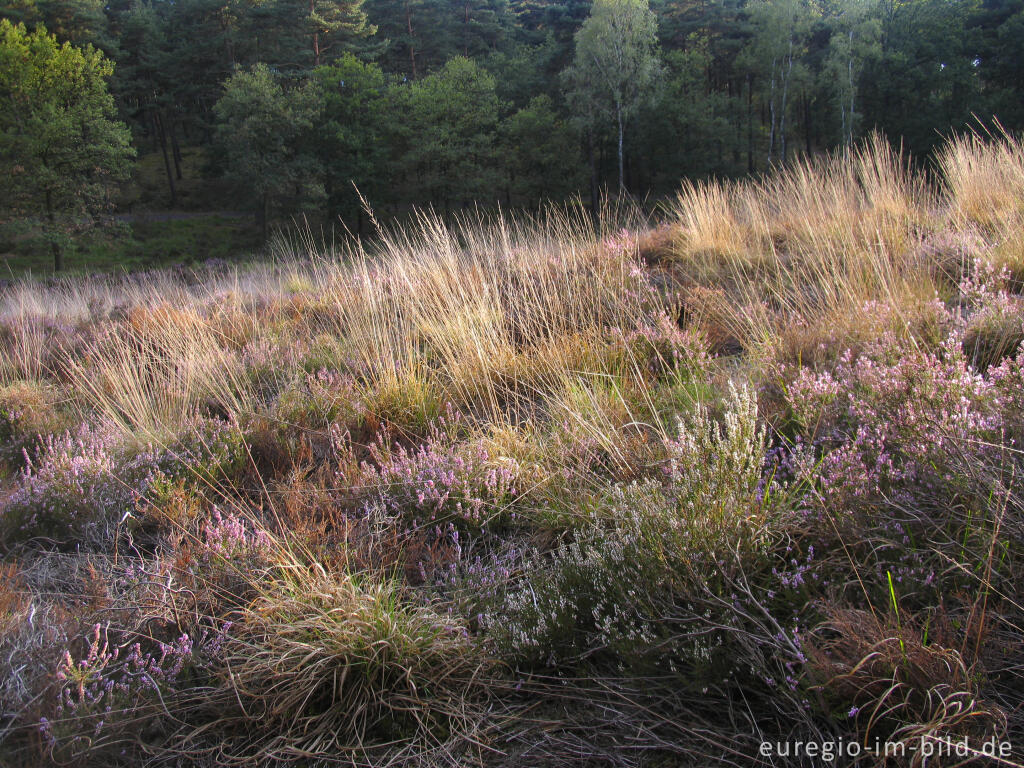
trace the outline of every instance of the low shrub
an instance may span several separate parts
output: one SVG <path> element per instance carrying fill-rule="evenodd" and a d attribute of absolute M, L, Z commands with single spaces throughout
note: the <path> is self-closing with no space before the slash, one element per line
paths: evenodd
<path fill-rule="evenodd" d="M 0 502 L 0 536 L 6 547 L 29 539 L 48 546 L 67 547 L 76 541 L 101 548 L 113 543 L 116 529 L 144 508 L 149 492 L 164 488 L 168 481 L 181 477 L 202 488 L 214 487 L 237 475 L 244 458 L 238 429 L 214 420 L 197 423 L 173 444 L 163 447 L 134 445 L 112 426 L 93 428 L 84 425 L 76 432 L 45 438 L 37 460 L 20 472 L 14 490 Z"/>

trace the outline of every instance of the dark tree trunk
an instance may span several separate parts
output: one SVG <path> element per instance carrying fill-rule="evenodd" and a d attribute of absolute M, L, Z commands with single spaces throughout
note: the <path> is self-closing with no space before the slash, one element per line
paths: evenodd
<path fill-rule="evenodd" d="M 177 195 L 174 177 L 171 166 L 171 161 L 168 149 L 168 144 L 167 137 L 162 118 L 158 111 L 155 115 L 155 119 L 159 141 L 163 157 L 167 181 L 169 186 L 171 207 L 177 206 Z"/>
<path fill-rule="evenodd" d="M 805 118 L 804 122 L 805 138 L 805 150 L 808 157 L 812 154 L 812 112 L 810 108 L 810 100 L 805 93 L 803 96 Z"/>
<path fill-rule="evenodd" d="M 180 181 L 183 177 L 182 170 L 182 156 L 176 132 L 174 120 L 170 120 L 168 126 L 168 131 L 171 142 L 172 151 L 174 162 L 176 179 Z"/>
<path fill-rule="evenodd" d="M 747 74 L 747 116 L 748 128 L 747 145 L 747 159 L 748 173 L 754 173 L 755 169 L 754 152 L 754 141 L 752 99 L 752 79 L 750 74 Z"/>
<path fill-rule="evenodd" d="M 320 66 L 321 61 L 321 52 L 319 34 L 319 30 L 315 30 L 312 37 L 313 55 L 314 67 Z M 314 0 L 310 0 L 309 7 L 309 11 L 311 18 L 315 11 Z"/>
<path fill-rule="evenodd" d="M 64 266 L 62 249 L 56 238 L 56 227 L 52 191 L 47 188 L 45 196 L 47 219 L 50 226 L 51 239 L 50 240 L 55 274 L 62 271 Z"/>
<path fill-rule="evenodd" d="M 156 111 L 155 109 L 150 111 L 150 119 L 152 144 L 152 148 L 154 152 L 160 149 L 160 131 L 157 119 Z"/>
<path fill-rule="evenodd" d="M 268 239 L 270 202 L 269 193 L 263 192 L 260 211 L 258 218 L 261 231 L 262 242 L 266 243 Z"/>
<path fill-rule="evenodd" d="M 624 128 L 622 110 L 621 105 L 617 105 L 616 111 L 618 127 L 618 162 L 619 184 L 619 191 L 620 195 L 625 194 L 626 190 L 624 179 L 624 161 L 623 140 Z"/>
<path fill-rule="evenodd" d="M 598 168 L 595 144 L 595 138 L 592 130 L 588 130 L 587 135 L 590 172 L 590 192 L 592 217 L 596 223 L 599 219 L 600 198 L 599 191 L 599 183 Z"/>
<path fill-rule="evenodd" d="M 415 46 L 413 40 L 413 29 L 411 17 L 411 10 L 407 1 L 406 6 L 406 15 L 407 29 L 409 37 L 409 52 L 411 64 L 411 72 L 413 80 L 417 79 L 417 71 L 415 55 Z"/>

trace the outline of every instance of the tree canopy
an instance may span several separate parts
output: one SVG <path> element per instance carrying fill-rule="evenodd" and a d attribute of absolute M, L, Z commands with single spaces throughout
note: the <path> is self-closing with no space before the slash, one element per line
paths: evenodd
<path fill-rule="evenodd" d="M 2 193 L 4 206 L 31 214 L 45 213 L 48 223 L 55 270 L 62 269 L 63 234 L 74 224 L 58 221 L 58 217 L 84 217 L 87 221 L 108 208 L 113 187 L 127 176 L 133 155 L 128 128 L 117 119 L 114 101 L 107 89 L 107 80 L 113 72 L 113 64 L 89 43 L 83 49 L 59 41 L 40 26 L 30 33 L 23 24 L 0 20 L 0 147 L 0 163 L 6 183 Z"/>
<path fill-rule="evenodd" d="M 968 130 L 1024 129 L 1024 0 L 448 0 L 110 0 L 0 0 L 8 37 L 41 35 L 58 72 L 78 56 L 91 82 L 67 109 L 90 111 L 107 122 L 87 130 L 88 138 L 56 141 L 75 173 L 25 172 L 0 194 L 14 216 L 45 210 L 43 190 L 49 185 L 55 219 L 96 207 L 128 172 L 127 129 L 146 170 L 149 207 L 250 208 L 264 223 L 298 212 L 360 228 L 359 188 L 381 216 L 405 216 L 413 205 L 453 209 L 476 202 L 520 206 L 581 194 L 595 207 L 603 188 L 657 195 L 670 194 L 683 177 L 739 177 L 852 146 L 875 130 L 901 146 L 915 164 L 925 164 L 945 135 Z M 63 86 L 50 77 L 29 120 L 24 103 L 1 117 L 5 133 L 4 163 L 16 171 L 58 161 L 35 150 L 76 129 L 72 121 L 45 118 Z M 217 191 L 198 198 L 194 191 L 200 182 Z M 9 79 L 25 66 L 11 58 Z"/>
<path fill-rule="evenodd" d="M 227 178 L 236 182 L 239 190 L 250 203 L 266 237 L 271 210 L 278 202 L 287 201 L 292 210 L 323 195 L 315 171 L 315 160 L 308 142 L 316 108 L 313 89 L 303 86 L 285 91 L 278 76 L 265 65 L 257 64 L 249 69 L 236 72 L 225 84 L 224 93 L 214 108 L 218 121 L 215 142 Z"/>

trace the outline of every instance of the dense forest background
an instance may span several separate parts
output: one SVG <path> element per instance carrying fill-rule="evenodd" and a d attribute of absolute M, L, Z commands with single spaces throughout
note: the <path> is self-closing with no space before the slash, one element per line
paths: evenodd
<path fill-rule="evenodd" d="M 3 0 L 1 16 L 32 31 L 40 24 L 60 42 L 100 51 L 114 66 L 106 81 L 136 154 L 104 208 L 126 222 L 143 209 L 229 212 L 254 216 L 262 236 L 270 224 L 301 213 L 366 231 L 358 190 L 380 215 L 400 214 L 419 204 L 450 212 L 472 204 L 532 207 L 578 194 L 588 203 L 607 189 L 642 196 L 670 193 L 682 177 L 749 175 L 850 144 L 877 129 L 922 164 L 945 135 L 972 128 L 1024 126 L 1024 0 L 657 0 L 616 4 L 634 17 L 634 66 L 619 83 L 604 82 L 589 65 L 608 52 L 608 40 L 580 34 L 595 5 L 586 0 Z M 4 199 L 6 223 L 43 209 L 24 200 Z"/>

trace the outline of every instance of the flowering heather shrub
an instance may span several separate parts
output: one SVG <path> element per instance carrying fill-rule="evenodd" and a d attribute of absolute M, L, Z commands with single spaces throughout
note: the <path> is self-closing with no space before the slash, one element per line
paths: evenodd
<path fill-rule="evenodd" d="M 74 537 L 105 538 L 107 525 L 122 519 L 133 512 L 149 484 L 156 477 L 155 454 L 146 450 L 132 458 L 134 473 L 126 472 L 121 435 L 110 429 L 92 429 L 83 425 L 77 432 L 44 438 L 38 460 L 29 463 L 20 475 L 15 490 L 0 503 L 0 523 L 6 543 L 38 537 L 44 537 L 61 543 L 68 542 Z"/>
<path fill-rule="evenodd" d="M 1008 268 L 998 269 L 993 263 L 978 260 L 974 263 L 960 284 L 960 322 L 962 327 L 957 329 L 962 338 L 961 343 L 963 350 L 977 369 L 985 371 L 1008 355 L 1014 355 L 1024 339 L 1024 299 L 1009 292 L 1011 277 Z"/>
<path fill-rule="evenodd" d="M 83 424 L 77 432 L 44 438 L 38 459 L 27 463 L 12 493 L 0 502 L 0 530 L 6 543 L 41 537 L 62 546 L 76 538 L 99 545 L 110 540 L 112 526 L 132 515 L 140 508 L 151 489 L 162 487 L 173 478 L 184 477 L 201 483 L 220 481 L 234 473 L 241 460 L 241 445 L 235 428 L 215 420 L 198 423 L 173 446 L 158 448 L 151 445 L 140 449 L 126 442 L 120 432 L 109 426 L 92 428 Z"/>
<path fill-rule="evenodd" d="M 702 519 L 710 544 L 726 542 L 717 539 L 721 535 L 730 536 L 738 522 L 748 519 L 761 503 L 762 471 L 765 460 L 766 438 L 765 428 L 758 424 L 757 397 L 748 389 L 737 390 L 730 382 L 730 399 L 721 425 L 715 423 L 704 406 L 699 406 L 693 416 L 678 421 L 679 437 L 666 443 L 668 459 L 667 486 L 681 516 L 687 520 Z"/>
<path fill-rule="evenodd" d="M 845 352 L 832 371 L 798 370 L 787 388 L 787 399 L 799 428 L 794 442 L 778 448 L 780 477 L 796 477 L 799 482 L 793 486 L 805 530 L 800 537 L 826 553 L 841 549 L 852 562 L 826 557 L 814 564 L 809 573 L 824 582 L 849 585 L 844 598 L 863 608 L 890 603 L 892 589 L 901 591 L 908 611 L 975 590 L 972 580 L 991 546 L 991 529 L 1011 525 L 1004 517 L 1010 494 L 1006 478 L 1013 476 L 1016 459 L 1005 449 L 1021 440 L 1022 375 L 1020 358 L 1007 358 L 983 375 L 971 365 L 962 345 L 962 324 L 953 326 L 945 342 L 934 351 L 910 348 L 892 338 L 882 338 L 859 353 Z M 987 572 L 993 584 L 1013 570 L 1009 549 Z M 988 298 L 974 306 L 992 306 Z"/>
<path fill-rule="evenodd" d="M 370 446 L 372 462 L 363 463 L 364 482 L 375 488 L 375 501 L 387 510 L 422 523 L 453 522 L 476 530 L 509 520 L 512 515 L 511 508 L 517 496 L 518 465 L 512 458 L 492 456 L 481 443 L 453 444 L 444 439 L 437 430 L 426 441 L 413 450 L 401 446 L 389 448 L 380 440 Z"/>
<path fill-rule="evenodd" d="M 686 378 L 696 375 L 705 370 L 709 362 L 707 342 L 692 328 L 682 329 L 663 308 L 648 317 L 640 317 L 635 327 L 625 330 L 618 328 L 611 328 L 611 342 L 624 350 L 627 364 L 655 377 Z"/>
<path fill-rule="evenodd" d="M 546 555 L 536 551 L 529 558 L 532 562 L 521 571 L 523 578 L 508 582 L 506 590 L 496 590 L 499 604 L 482 614 L 483 626 L 489 630 L 502 654 L 529 664 L 556 666 L 577 661 L 590 654 L 602 653 L 633 658 L 660 639 L 659 621 L 650 619 L 660 615 L 658 600 L 672 585 L 671 565 L 664 560 L 664 542 L 658 541 L 665 532 L 657 526 L 668 517 L 671 504 L 656 481 L 614 488 L 605 510 L 613 522 L 609 530 L 603 520 L 592 518 L 575 531 L 573 538 Z M 501 584 L 500 575 L 477 574 L 476 582 Z M 503 574 L 510 570 L 504 564 L 494 563 L 487 570 Z"/>
<path fill-rule="evenodd" d="M 57 685 L 53 717 L 42 717 L 39 728 L 53 756 L 67 758 L 87 750 L 94 751 L 100 746 L 135 742 L 139 729 L 154 735 L 158 730 L 161 716 L 168 712 L 176 694 L 185 693 L 218 661 L 232 624 L 224 622 L 217 631 L 203 630 L 198 639 L 183 633 L 166 642 L 130 632 L 96 624 L 81 655 L 66 650 L 55 674 Z"/>
<path fill-rule="evenodd" d="M 273 542 L 269 535 L 263 530 L 254 528 L 252 524 L 247 524 L 242 517 L 231 512 L 223 512 L 215 506 L 209 519 L 203 522 L 201 529 L 201 546 L 202 558 L 205 563 L 225 561 L 242 561 L 253 563 L 261 561 L 268 554 Z"/>
<path fill-rule="evenodd" d="M 275 328 L 266 331 L 250 341 L 240 352 L 239 359 L 246 376 L 256 389 L 265 393 L 276 391 L 278 381 L 288 372 L 295 369 L 305 353 L 308 342 L 300 338 L 295 338 L 283 331 Z"/>
<path fill-rule="evenodd" d="M 787 392 L 795 420 L 805 428 L 801 438 L 812 443 L 815 449 L 801 451 L 804 472 L 813 477 L 822 503 L 830 509 L 850 509 L 915 488 L 933 490 L 956 487 L 958 480 L 946 467 L 948 451 L 971 444 L 984 453 L 986 445 L 998 441 L 1000 421 L 991 404 L 990 383 L 972 369 L 961 350 L 949 343 L 938 353 L 902 349 L 893 339 L 883 339 L 855 358 L 850 351 L 841 356 L 834 371 L 815 374 L 803 369 L 798 372 Z"/>
<path fill-rule="evenodd" d="M 1024 445 L 1024 347 L 1013 357 L 1007 357 L 996 367 L 989 369 L 988 374 L 993 400 L 1005 429 L 1007 442 L 1010 446 L 1018 450 Z"/>

